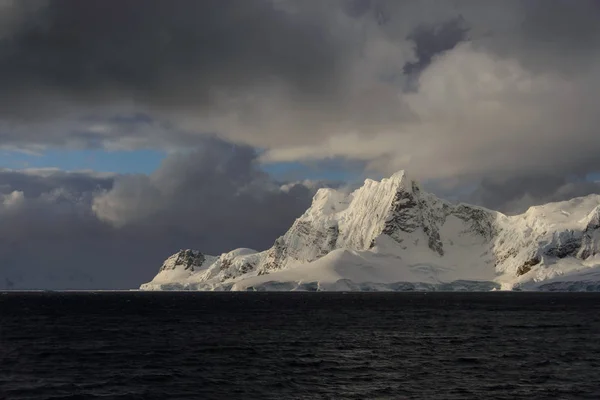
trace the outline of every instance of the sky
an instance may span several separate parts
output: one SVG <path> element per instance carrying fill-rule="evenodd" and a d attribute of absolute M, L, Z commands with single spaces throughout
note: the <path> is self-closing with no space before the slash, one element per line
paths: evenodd
<path fill-rule="evenodd" d="M 530 206 L 600 192 L 600 114 L 597 110 L 600 94 L 600 5 L 594 0 L 203 0 L 18 0 L 0 0 L 0 288 L 132 288 L 152 278 L 165 258 L 181 248 L 194 248 L 213 255 L 239 247 L 266 249 L 309 205 L 318 187 L 354 186 L 366 178 L 381 178 L 403 169 L 436 195 L 453 200 L 466 201 L 514 215 Z"/>

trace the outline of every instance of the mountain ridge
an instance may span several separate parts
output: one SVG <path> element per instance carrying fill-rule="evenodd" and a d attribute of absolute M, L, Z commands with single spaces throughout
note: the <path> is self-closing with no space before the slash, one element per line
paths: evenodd
<path fill-rule="evenodd" d="M 237 249 L 217 257 L 190 250 L 177 253 L 169 258 L 152 281 L 141 286 L 142 290 L 394 290 L 415 290 L 419 287 L 437 291 L 441 287 L 468 291 L 469 287 L 495 289 L 535 289 L 558 278 L 575 273 L 589 273 L 600 265 L 600 195 L 591 195 L 566 201 L 531 207 L 523 214 L 512 216 L 465 203 L 454 204 L 426 192 L 402 170 L 378 182 L 367 178 L 361 187 L 351 193 L 330 189 L 319 189 L 313 198 L 312 204 L 270 248 L 261 252 L 248 249 Z"/>

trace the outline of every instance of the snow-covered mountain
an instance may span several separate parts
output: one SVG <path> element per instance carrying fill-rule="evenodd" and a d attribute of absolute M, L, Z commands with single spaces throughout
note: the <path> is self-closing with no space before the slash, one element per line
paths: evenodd
<path fill-rule="evenodd" d="M 600 290 L 600 195 L 593 195 L 531 208 L 521 215 L 511 216 L 468 204 L 453 204 L 424 191 L 401 170 L 390 178 L 379 181 L 366 180 L 362 187 L 349 194 L 331 189 L 320 189 L 315 195 L 311 206 L 270 249 L 260 252 L 248 249 L 238 249 L 217 257 L 190 250 L 183 250 L 167 259 L 154 279 L 140 287 L 144 290 L 496 290 Z"/>

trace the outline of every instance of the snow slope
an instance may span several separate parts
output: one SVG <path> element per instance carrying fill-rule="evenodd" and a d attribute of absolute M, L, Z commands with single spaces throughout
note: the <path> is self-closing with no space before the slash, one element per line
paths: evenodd
<path fill-rule="evenodd" d="M 144 290 L 493 290 L 591 290 L 600 286 L 600 255 L 600 194 L 530 208 L 525 214 L 510 216 L 468 204 L 453 204 L 423 191 L 417 183 L 401 171 L 382 181 L 366 180 L 362 187 L 349 194 L 331 189 L 320 189 L 315 195 L 311 206 L 270 249 L 260 252 L 241 248 L 214 258 L 192 250 L 181 251 L 167 259 L 154 279 L 140 287 Z"/>

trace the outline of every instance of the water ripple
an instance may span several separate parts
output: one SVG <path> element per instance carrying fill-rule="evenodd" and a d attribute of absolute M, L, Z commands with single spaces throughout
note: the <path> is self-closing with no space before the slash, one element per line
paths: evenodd
<path fill-rule="evenodd" d="M 205 399 L 216 398 L 305 399 L 427 399 L 600 398 L 600 294 L 553 294 L 369 293 L 343 294 L 323 293 L 288 294 L 276 293 L 92 293 L 12 293 L 0 296 L 0 399 Z"/>

